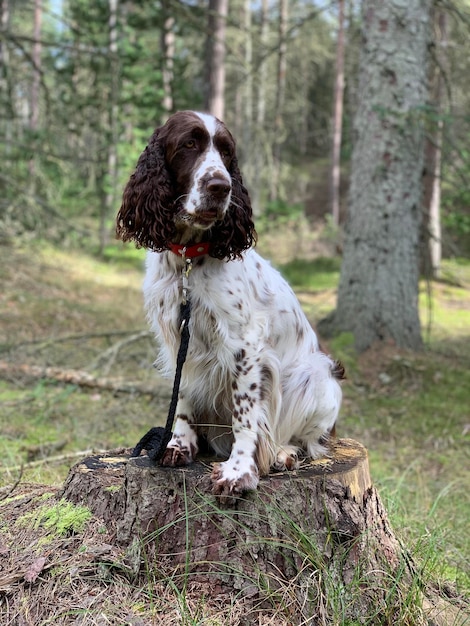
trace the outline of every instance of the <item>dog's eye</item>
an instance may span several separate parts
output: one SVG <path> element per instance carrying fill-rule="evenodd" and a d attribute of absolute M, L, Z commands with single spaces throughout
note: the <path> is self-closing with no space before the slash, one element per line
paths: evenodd
<path fill-rule="evenodd" d="M 196 141 L 193 139 L 189 140 L 185 143 L 185 148 L 192 149 L 194 149 L 196 146 Z"/>

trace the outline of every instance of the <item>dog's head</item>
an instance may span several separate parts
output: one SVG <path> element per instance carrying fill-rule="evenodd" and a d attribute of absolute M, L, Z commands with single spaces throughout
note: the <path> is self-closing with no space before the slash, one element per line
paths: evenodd
<path fill-rule="evenodd" d="M 116 234 L 124 241 L 134 240 L 137 245 L 157 251 L 167 250 L 172 243 L 190 244 L 204 241 L 211 242 L 210 255 L 220 259 L 232 259 L 240 256 L 241 252 L 252 246 L 256 239 L 249 196 L 244 186 L 237 162 L 235 142 L 227 127 L 219 120 L 211 115 L 189 111 L 173 114 L 162 127 L 156 129 L 138 161 L 136 168 L 124 190 L 122 204 L 117 219 Z"/>

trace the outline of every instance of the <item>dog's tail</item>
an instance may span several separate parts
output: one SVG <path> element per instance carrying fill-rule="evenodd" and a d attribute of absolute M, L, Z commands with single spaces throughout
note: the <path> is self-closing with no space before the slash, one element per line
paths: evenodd
<path fill-rule="evenodd" d="M 343 365 L 340 361 L 334 361 L 332 366 L 331 369 L 331 373 L 334 378 L 338 380 L 346 380 L 345 369 Z"/>

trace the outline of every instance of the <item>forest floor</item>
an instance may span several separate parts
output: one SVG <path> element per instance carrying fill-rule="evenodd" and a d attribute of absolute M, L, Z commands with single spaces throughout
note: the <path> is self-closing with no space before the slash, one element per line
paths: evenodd
<path fill-rule="evenodd" d="M 293 623 L 288 612 L 260 609 L 248 617 L 236 598 L 223 605 L 207 593 L 185 594 L 150 571 L 145 578 L 132 577 L 108 530 L 98 519 L 54 499 L 71 466 L 90 451 L 133 446 L 149 427 L 163 423 L 167 413 L 169 386 L 160 382 L 152 366 L 156 349 L 145 322 L 140 291 L 143 255 L 129 248 L 111 249 L 105 262 L 76 251 L 65 251 L 43 244 L 24 248 L 0 246 L 0 610 L 1 625 L 121 625 L 146 626 L 155 624 L 260 625 Z M 441 282 L 422 283 L 421 312 L 426 349 L 418 355 L 401 351 L 390 345 L 356 357 L 348 334 L 329 342 L 328 350 L 347 365 L 347 375 L 339 434 L 362 442 L 369 450 L 372 477 L 383 499 L 395 531 L 418 564 L 425 582 L 450 599 L 461 617 L 451 623 L 462 625 L 468 612 L 470 588 L 470 323 L 470 263 L 447 261 Z M 292 255 L 267 238 L 260 252 L 279 251 L 274 259 L 293 285 L 313 325 L 334 307 L 339 260 L 322 258 L 288 262 Z"/>

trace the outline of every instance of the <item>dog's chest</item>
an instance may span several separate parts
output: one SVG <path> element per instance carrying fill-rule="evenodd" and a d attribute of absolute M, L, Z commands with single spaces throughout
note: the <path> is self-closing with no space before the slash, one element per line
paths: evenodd
<path fill-rule="evenodd" d="M 191 308 L 190 331 L 191 331 L 190 352 L 213 352 L 224 348 L 231 349 L 232 343 L 234 350 L 238 349 L 238 342 L 253 321 L 246 297 L 246 289 L 241 280 L 237 280 L 230 276 L 228 265 L 212 267 L 208 264 L 201 267 L 195 265 L 187 279 L 187 294 Z M 151 324 L 161 340 L 169 347 L 177 346 L 180 336 L 181 319 L 180 315 L 182 299 L 183 282 L 181 274 L 174 272 L 170 277 L 162 266 L 151 277 L 147 276 L 144 286 L 146 305 Z"/>

